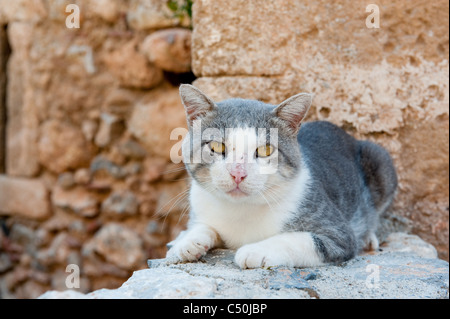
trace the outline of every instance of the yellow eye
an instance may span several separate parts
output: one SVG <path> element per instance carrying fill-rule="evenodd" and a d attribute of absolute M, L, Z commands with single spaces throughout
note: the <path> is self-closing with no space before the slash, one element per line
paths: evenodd
<path fill-rule="evenodd" d="M 273 153 L 274 149 L 274 147 L 272 145 L 268 144 L 267 145 L 261 146 L 257 148 L 257 156 L 260 157 L 265 157 L 269 156 Z"/>
<path fill-rule="evenodd" d="M 222 154 L 225 153 L 225 144 L 220 142 L 215 141 L 211 141 L 210 144 L 210 149 L 216 153 Z"/>

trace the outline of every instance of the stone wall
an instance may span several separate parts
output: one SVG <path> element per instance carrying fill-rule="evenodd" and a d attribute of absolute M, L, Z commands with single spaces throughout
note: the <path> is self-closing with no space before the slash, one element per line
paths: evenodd
<path fill-rule="evenodd" d="M 0 150 L 0 160 L 5 156 L 5 172 L 0 177 L 0 297 L 33 298 L 50 289 L 66 290 L 66 265 L 73 264 L 79 266 L 81 277 L 81 291 L 119 287 L 136 269 L 145 268 L 147 258 L 159 258 L 165 255 L 165 244 L 175 236 L 184 225 L 187 206 L 184 194 L 187 184 L 182 166 L 174 164 L 169 160 L 169 151 L 174 142 L 169 139 L 172 128 L 185 127 L 184 111 L 179 99 L 178 84 L 190 82 L 195 78 L 191 71 L 191 22 L 189 16 L 175 16 L 164 0 L 79 0 L 24 0 L 20 1 L 0 0 L 0 26 L 2 43 L 11 46 L 11 55 L 1 55 L 1 66 L 7 58 L 7 77 L 5 114 L 8 118 L 4 128 L 0 109 L 0 146 L 6 133 L 5 145 Z M 73 10 L 65 10 L 71 2 L 78 6 L 80 14 L 80 28 L 67 28 L 66 19 L 71 22 Z"/>
<path fill-rule="evenodd" d="M 193 71 L 199 78 L 193 83 L 216 100 L 232 97 L 252 98 L 275 104 L 298 92 L 310 92 L 314 94 L 313 107 L 306 120 L 327 120 L 338 124 L 356 137 L 375 141 L 386 147 L 392 153 L 399 175 L 399 192 L 390 217 L 394 226 L 408 229 L 435 245 L 441 258 L 448 259 L 449 199 L 449 32 L 448 1 L 442 0 L 428 2 L 404 0 L 355 1 L 351 0 L 328 1 L 276 0 L 272 1 L 242 0 L 223 1 L 197 0 L 194 5 L 193 58 Z M 378 4 L 380 28 L 366 28 L 366 18 L 372 13 L 365 10 L 369 3 Z"/>

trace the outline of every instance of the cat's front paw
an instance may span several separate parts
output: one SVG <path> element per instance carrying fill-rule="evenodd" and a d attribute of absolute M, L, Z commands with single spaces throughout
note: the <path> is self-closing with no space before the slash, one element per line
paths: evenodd
<path fill-rule="evenodd" d="M 288 263 L 282 255 L 275 250 L 262 243 L 254 243 L 245 245 L 237 250 L 235 257 L 235 261 L 238 266 L 243 269 L 252 268 L 266 268 L 270 267 L 283 265 L 287 265 Z"/>
<path fill-rule="evenodd" d="M 210 239 L 205 236 L 200 236 L 194 237 L 188 236 L 188 238 L 183 238 L 174 243 L 174 244 L 167 253 L 167 258 L 171 258 L 176 259 L 182 262 L 189 261 L 195 261 L 199 259 L 206 254 L 209 249 L 210 249 L 212 244 Z"/>

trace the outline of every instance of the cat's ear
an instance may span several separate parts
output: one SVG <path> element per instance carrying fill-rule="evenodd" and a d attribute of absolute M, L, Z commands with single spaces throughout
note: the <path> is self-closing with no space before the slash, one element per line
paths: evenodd
<path fill-rule="evenodd" d="M 275 115 L 280 119 L 287 124 L 288 128 L 294 133 L 297 134 L 300 127 L 301 123 L 305 117 L 311 105 L 312 101 L 312 94 L 304 93 L 300 93 L 289 98 L 277 106 L 274 111 Z"/>
<path fill-rule="evenodd" d="M 211 99 L 198 89 L 192 85 L 186 84 L 182 84 L 179 89 L 180 93 L 181 100 L 185 108 L 187 117 L 188 125 L 192 126 L 194 120 L 198 119 L 204 116 L 216 108 L 215 103 Z"/>

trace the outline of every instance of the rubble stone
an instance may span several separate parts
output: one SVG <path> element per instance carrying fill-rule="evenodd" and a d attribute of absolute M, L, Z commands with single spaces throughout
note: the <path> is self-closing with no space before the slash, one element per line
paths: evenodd
<path fill-rule="evenodd" d="M 96 234 L 92 240 L 94 250 L 102 256 L 109 262 L 123 269 L 133 269 L 141 262 L 144 257 L 142 249 L 142 241 L 134 231 L 117 223 L 109 223 L 101 228 Z"/>
<path fill-rule="evenodd" d="M 142 45 L 141 51 L 148 57 L 149 61 L 164 70 L 177 73 L 183 73 L 191 70 L 191 31 L 187 29 L 177 28 L 168 29 L 157 31 L 146 37 Z"/>
<path fill-rule="evenodd" d="M 101 210 L 102 214 L 115 218 L 120 218 L 132 216 L 137 214 L 139 206 L 138 200 L 135 195 L 131 192 L 114 192 L 107 198 L 103 202 L 101 206 Z"/>
<path fill-rule="evenodd" d="M 32 179 L 16 178 L 3 175 L 0 175 L 0 215 L 15 216 L 20 216 L 32 219 L 44 219 L 50 215 L 50 206 L 47 189 L 41 181 L 36 179 Z"/>
<path fill-rule="evenodd" d="M 42 125 L 41 134 L 38 145 L 39 149 L 39 159 L 42 165 L 52 172 L 61 173 L 67 170 L 87 166 L 93 154 L 93 148 L 91 144 L 86 141 L 80 129 L 69 123 L 64 123 L 54 120 L 49 120 Z"/>
<path fill-rule="evenodd" d="M 140 88 L 144 88 L 148 89 L 156 86 L 163 80 L 163 74 L 161 70 L 150 63 L 146 57 L 138 51 L 138 43 L 135 41 L 131 41 L 118 50 L 111 53 L 105 58 L 105 63 L 113 74 L 119 79 L 120 83 L 123 87 Z"/>

